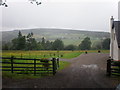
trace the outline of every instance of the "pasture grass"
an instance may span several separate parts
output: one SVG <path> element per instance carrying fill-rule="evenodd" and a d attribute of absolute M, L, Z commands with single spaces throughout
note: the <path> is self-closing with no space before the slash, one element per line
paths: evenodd
<path fill-rule="evenodd" d="M 13 50 L 15 51 L 2 51 L 2 56 L 4 57 L 8 57 L 15 56 L 17 58 L 30 58 L 34 59 L 34 58 L 38 59 L 43 58 L 55 58 L 57 57 L 67 59 L 75 58 L 76 57 L 83 53 L 85 53 L 85 50 L 69 51 L 17 51 Z M 9 71 L 5 72 L 4 71 L 2 72 L 3 74 L 2 76 L 6 78 L 18 79 L 22 79 L 26 78 L 24 79 L 35 78 L 39 78 L 44 77 L 44 76 L 37 74 L 39 75 L 34 76 L 33 74 L 29 74 L 28 76 L 28 74 L 24 74 L 20 75 L 13 73 L 13 74 L 10 72 Z M 62 70 L 68 66 L 70 65 L 70 63 L 65 61 L 60 61 L 60 68 L 59 66 L 58 70 Z M 24 63 L 26 62 L 33 63 L 33 61 L 21 60 L 16 60 L 15 62 L 19 63 L 20 62 Z M 91 53 L 98 53 L 98 50 L 89 50 L 86 52 Z M 109 53 L 109 50 L 101 50 L 101 53 Z M 5 65 L 10 66 L 7 64 L 2 64 L 2 66 L 7 66 Z M 29 65 L 29 67 L 33 67 L 33 65 Z M 41 68 L 41 65 L 37 65 L 38 68 L 40 66 Z M 20 65 L 15 65 L 18 66 Z M 21 65 L 24 66 L 26 65 Z M 38 60 L 37 62 L 39 62 Z"/>
<path fill-rule="evenodd" d="M 34 58 L 38 59 L 43 58 L 55 58 L 59 57 L 60 58 L 69 59 L 74 58 L 82 54 L 83 53 L 85 53 L 85 50 L 69 51 L 16 51 L 18 50 L 11 51 L 5 50 L 7 51 L 2 51 L 2 56 L 5 57 L 9 57 L 14 56 L 18 58 L 30 58 L 34 59 Z M 98 53 L 98 50 L 86 50 L 88 53 Z M 100 50 L 102 54 L 103 53 L 109 53 L 109 50 Z"/>
<path fill-rule="evenodd" d="M 39 74 L 35 74 L 37 75 L 31 74 L 19 74 L 11 73 L 11 71 L 2 71 L 2 74 L 3 78 L 17 79 L 28 79 L 37 78 L 41 78 L 47 76 L 54 76 L 51 74 L 46 74 L 48 75 L 43 74 L 45 75 Z M 59 64 L 58 72 L 60 70 L 62 70 L 68 66 L 70 65 L 70 63 L 66 61 L 60 61 Z M 2 66 L 7 66 L 5 64 Z M 18 66 L 20 65 L 15 65 Z M 25 64 L 24 66 L 26 66 Z M 31 66 L 31 65 L 30 64 L 30 66 Z M 32 64 L 32 66 L 33 66 L 33 65 Z M 4 69 L 5 69 L 5 68 L 4 67 Z M 16 72 L 17 72 L 17 71 L 16 70 Z M 18 70 L 18 72 L 19 72 L 19 71 Z M 41 71 L 40 70 L 40 72 L 41 72 Z"/>
<path fill-rule="evenodd" d="M 85 50 L 89 53 L 98 53 L 98 50 Z M 100 50 L 102 54 L 103 53 L 109 53 L 109 50 Z M 84 52 L 84 51 L 83 50 L 83 52 Z"/>
<path fill-rule="evenodd" d="M 51 58 L 58 57 L 59 54 L 59 57 L 62 56 L 61 58 L 73 58 L 79 56 L 81 53 L 77 51 L 78 52 L 74 51 L 76 52 L 72 51 L 3 51 L 2 54 L 3 57 L 9 57 L 13 56 L 17 58 L 33 58 L 31 59 L 38 58 L 36 59 L 45 58 Z M 4 77 L 13 78 L 19 79 L 20 78 L 35 78 L 44 77 L 40 75 L 37 75 L 35 76 L 31 74 L 27 75 L 26 74 L 22 75 L 18 75 L 13 73 L 13 75 L 10 71 L 4 72 L 3 70 L 3 75 Z M 64 61 L 60 61 L 59 64 L 60 66 L 58 70 L 62 70 L 70 64 L 69 62 Z M 33 63 L 33 61 L 29 60 L 14 60 L 14 62 L 19 63 Z M 18 66 L 23 67 L 32 67 L 35 65 L 30 65 L 22 64 L 24 65 L 15 64 L 14 67 L 18 67 Z M 2 66 L 10 66 L 10 64 L 2 64 Z M 42 65 L 36 65 L 36 67 L 42 67 Z M 4 61 L 9 62 L 9 60 L 1 60 Z M 37 61 L 37 63 L 40 63 L 40 61 Z M 26 68 L 24 72 L 26 72 L 27 69 Z M 17 69 L 18 70 L 22 68 L 17 68 Z M 27 73 L 32 72 L 34 71 L 30 71 Z M 53 65 L 49 66 L 52 67 L 52 66 Z M 17 72 L 19 72 L 19 71 L 15 71 Z M 15 69 L 13 70 L 16 70 L 16 68 Z M 32 70 L 34 69 L 29 69 Z M 50 63 L 52 63 L 51 61 Z M 6 69 L 5 67 L 4 69 Z M 41 70 L 40 72 L 42 72 Z"/>
<path fill-rule="evenodd" d="M 71 62 L 64 61 L 60 61 L 60 68 L 59 66 L 58 70 L 62 70 L 71 64 L 69 63 Z"/>
<path fill-rule="evenodd" d="M 38 75 L 34 76 L 33 74 L 17 74 L 9 72 L 2 72 L 2 76 L 3 78 L 16 79 L 28 79 L 37 78 L 41 78 L 43 76 Z"/>
<path fill-rule="evenodd" d="M 3 57 L 9 57 L 14 56 L 18 58 L 38 58 L 36 59 L 43 58 L 55 58 L 59 57 L 60 58 L 64 58 L 68 59 L 73 58 L 78 56 L 83 52 L 75 51 L 3 51 L 2 54 Z"/>

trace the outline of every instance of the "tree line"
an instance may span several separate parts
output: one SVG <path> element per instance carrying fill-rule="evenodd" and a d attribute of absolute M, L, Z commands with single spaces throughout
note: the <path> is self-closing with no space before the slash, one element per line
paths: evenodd
<path fill-rule="evenodd" d="M 2 44 L 2 49 L 5 50 L 83 50 L 98 49 L 109 49 L 110 40 L 111 39 L 107 38 L 103 40 L 101 41 L 103 42 L 96 42 L 93 46 L 91 40 L 90 41 L 90 37 L 83 38 L 85 39 L 82 41 L 81 42 L 78 46 L 72 44 L 70 45 L 65 46 L 62 40 L 61 39 L 57 39 L 54 41 L 53 42 L 45 39 L 44 36 L 39 42 L 34 38 L 34 34 L 32 32 L 27 34 L 27 36 L 23 35 L 22 35 L 21 31 L 19 31 L 18 36 L 15 38 L 10 42 Z"/>

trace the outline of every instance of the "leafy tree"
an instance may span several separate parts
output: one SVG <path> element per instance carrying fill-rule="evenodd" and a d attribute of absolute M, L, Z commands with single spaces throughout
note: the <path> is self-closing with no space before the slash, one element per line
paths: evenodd
<path fill-rule="evenodd" d="M 2 44 L 2 50 L 9 50 L 9 46 L 6 42 L 3 46 Z"/>
<path fill-rule="evenodd" d="M 46 44 L 45 39 L 43 36 L 41 43 L 41 44 L 44 50 L 46 48 Z"/>
<path fill-rule="evenodd" d="M 19 31 L 18 36 L 18 37 L 12 40 L 12 48 L 16 50 L 21 50 L 25 49 L 26 44 L 26 40 L 24 35 L 23 37 L 21 31 Z"/>
<path fill-rule="evenodd" d="M 50 50 L 52 47 L 52 45 L 50 41 L 46 41 L 46 50 Z"/>
<path fill-rule="evenodd" d="M 37 48 L 37 41 L 36 41 L 34 37 L 33 39 L 33 33 L 32 32 L 27 35 L 26 48 L 28 50 L 36 50 Z"/>
<path fill-rule="evenodd" d="M 18 44 L 17 41 L 18 43 L 17 38 L 14 38 L 12 41 L 12 48 L 13 50 L 17 50 L 18 45 L 17 47 Z"/>
<path fill-rule="evenodd" d="M 25 36 L 22 36 L 18 38 L 18 43 L 17 48 L 18 50 L 22 50 L 25 49 L 26 45 L 26 40 Z"/>
<path fill-rule="evenodd" d="M 92 48 L 92 49 L 99 50 L 97 49 L 102 49 L 102 41 L 97 41 L 93 43 Z"/>
<path fill-rule="evenodd" d="M 2 41 L 2 45 L 1 43 L 2 47 L 1 45 L 2 48 L 0 49 L 5 50 L 12 50 L 12 44 L 13 43 L 9 42 Z"/>
<path fill-rule="evenodd" d="M 103 40 L 102 44 L 102 48 L 105 49 L 110 49 L 110 38 L 107 38 Z"/>
<path fill-rule="evenodd" d="M 91 41 L 89 37 L 88 37 L 84 38 L 84 39 L 79 46 L 79 49 L 84 50 L 90 50 L 91 48 Z"/>
<path fill-rule="evenodd" d="M 64 48 L 64 44 L 62 40 L 58 39 L 57 39 L 53 42 L 52 49 L 55 50 L 63 50 Z"/>
<path fill-rule="evenodd" d="M 43 50 L 43 48 L 41 44 L 41 42 L 37 42 L 36 49 L 37 50 Z"/>
<path fill-rule="evenodd" d="M 19 37 L 17 38 L 22 37 L 22 35 L 21 31 L 19 31 L 18 36 Z"/>
<path fill-rule="evenodd" d="M 65 49 L 66 50 L 75 50 L 76 48 L 76 46 L 71 44 L 71 45 L 66 46 Z"/>

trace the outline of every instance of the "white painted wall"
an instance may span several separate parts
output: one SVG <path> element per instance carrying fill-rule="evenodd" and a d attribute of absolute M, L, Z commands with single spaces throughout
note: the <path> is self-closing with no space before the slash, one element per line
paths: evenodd
<path fill-rule="evenodd" d="M 111 17 L 110 22 L 110 33 L 111 31 L 110 36 L 110 56 L 113 60 L 113 45 L 114 41 L 113 43 L 114 39 L 113 41 L 114 35 L 113 37 L 114 29 L 112 29 L 113 21 L 114 23 L 114 19 L 115 18 Z"/>
<path fill-rule="evenodd" d="M 119 59 L 119 54 L 120 50 L 119 52 L 120 48 L 119 50 L 117 41 L 116 36 L 114 36 L 113 47 L 113 60 L 114 60 L 118 61 Z M 114 29 L 114 31 L 115 31 L 115 30 Z M 115 34 L 114 33 L 114 35 L 115 35 Z"/>
<path fill-rule="evenodd" d="M 118 7 L 118 19 L 120 22 L 120 2 L 119 0 Z M 120 47 L 118 51 L 119 57 L 118 55 L 118 60 L 120 60 Z M 120 31 L 120 30 L 119 29 L 119 31 Z"/>
<path fill-rule="evenodd" d="M 111 32 L 110 39 L 111 37 L 110 50 L 110 56 L 112 59 L 117 61 L 120 60 L 120 48 L 118 48 L 117 37 L 116 39 L 115 31 L 115 27 L 113 30 L 111 27 Z M 120 22 L 120 1 L 118 4 L 118 19 Z M 112 24 L 114 20 L 114 18 L 112 21 L 112 18 L 110 23 L 112 27 Z"/>

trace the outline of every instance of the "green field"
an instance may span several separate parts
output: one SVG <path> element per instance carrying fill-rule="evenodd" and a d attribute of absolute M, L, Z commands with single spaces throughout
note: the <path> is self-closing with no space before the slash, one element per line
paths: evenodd
<path fill-rule="evenodd" d="M 60 58 L 64 58 L 68 59 L 73 58 L 78 56 L 82 53 L 84 52 L 76 51 L 3 51 L 2 54 L 3 57 L 9 57 L 14 56 L 18 58 L 22 58 L 20 57 L 25 58 L 34 58 L 32 59 L 36 58 L 38 59 L 41 58 L 55 58 L 59 57 Z"/>
<path fill-rule="evenodd" d="M 1 52 L 3 57 L 9 57 L 14 56 L 18 58 L 33 58 L 34 60 L 34 58 L 38 59 L 43 58 L 55 58 L 59 57 L 60 58 L 69 59 L 74 58 L 85 52 L 84 50 L 82 51 L 83 50 L 79 51 L 17 51 L 13 50 L 15 51 L 3 51 Z M 95 50 L 88 50 L 88 53 L 96 53 L 99 51 Z M 101 53 L 109 53 L 109 50 L 101 50 Z"/>
<path fill-rule="evenodd" d="M 9 57 L 13 56 L 17 58 L 30 58 L 34 59 L 35 57 L 35 59 L 48 58 L 54 58 L 58 57 L 63 58 L 68 58 L 66 59 L 71 58 L 73 58 L 78 56 L 83 52 L 75 51 L 3 51 L 2 54 L 3 57 Z M 17 79 L 24 78 L 33 78 L 44 77 L 40 75 L 38 77 L 38 75 L 36 76 L 28 74 L 30 75 L 21 75 L 11 74 L 11 72 L 9 71 L 5 72 L 3 72 L 3 77 L 13 78 Z M 61 70 L 68 66 L 70 63 L 65 61 L 61 61 L 59 62 L 60 66 L 58 70 Z M 19 63 L 33 63 L 33 61 L 25 60 L 14 60 L 14 62 Z M 34 65 L 28 65 L 30 66 L 26 65 L 16 65 L 18 64 L 14 65 L 14 67 L 19 67 L 19 66 L 22 67 L 34 67 Z M 10 64 L 4 64 L 1 66 L 10 66 Z M 37 65 L 37 67 L 42 67 L 42 65 Z M 26 73 L 26 69 L 25 70 L 24 72 L 22 70 L 22 74 L 23 73 Z M 9 60 L 5 60 L 8 62 L 9 62 Z M 39 61 L 36 62 L 39 63 Z M 15 70 L 17 68 L 13 69 Z M 53 62 L 48 62 L 51 63 Z M 7 68 L 2 68 L 5 69 Z M 27 72 L 28 73 L 29 73 L 31 72 Z M 50 67 L 52 67 L 51 65 Z M 20 69 L 22 68 L 18 68 Z M 28 68 L 27 70 L 29 70 Z"/>
<path fill-rule="evenodd" d="M 25 79 L 29 79 L 29 78 L 41 78 L 47 75 L 47 76 L 54 76 L 52 74 L 36 74 L 35 77 L 34 74 L 15 74 L 17 72 L 18 73 L 18 72 L 21 72 L 21 73 L 30 73 L 34 71 L 26 71 L 26 70 L 32 70 L 33 69 L 25 68 L 24 70 L 25 70 L 25 71 L 17 71 L 13 73 L 11 73 L 11 71 L 7 71 L 7 72 L 6 71 L 2 71 L 2 76 L 3 78 L 11 78 L 11 79 L 24 79 L 25 78 Z M 58 68 L 58 70 L 61 70 L 65 68 L 71 64 L 69 62 L 66 62 L 66 61 L 60 61 L 59 64 L 61 66 Z M 14 67 L 17 67 L 20 66 L 20 67 L 34 67 L 34 65 L 17 65 L 18 64 L 14 65 Z M 11 66 L 7 64 L 3 64 L 2 66 L 6 66 L 7 65 L 7 66 Z M 41 65 L 37 65 L 36 67 L 41 67 Z M 16 69 L 18 70 L 17 68 L 14 68 L 15 71 Z M 36 69 L 36 70 L 40 70 L 40 69 Z M 42 71 L 38 71 L 38 72 L 42 72 Z M 48 71 L 44 71 L 44 72 L 48 72 Z M 4 68 L 5 70 L 6 68 Z M 21 69 L 21 68 L 18 68 Z M 47 69 L 50 70 L 50 69 Z M 30 63 L 30 62 L 29 62 Z M 51 66 L 50 67 L 51 67 Z M 34 68 L 33 68 L 34 69 Z M 50 72 L 50 71 L 49 72 Z"/>
<path fill-rule="evenodd" d="M 55 58 L 59 57 L 60 58 L 69 59 L 77 57 L 81 54 L 85 52 L 86 51 L 3 51 L 2 53 L 2 57 L 9 57 L 13 56 L 17 58 L 30 58 L 34 59 L 49 58 Z M 38 75 L 40 76 L 28 75 L 21 75 L 11 74 L 10 71 L 6 71 L 8 72 L 3 72 L 3 77 L 14 78 L 18 78 L 16 79 L 23 78 L 37 78 L 42 76 Z M 70 63 L 65 61 L 60 61 L 60 66 L 58 70 L 62 70 L 63 69 L 69 65 L 70 65 Z M 21 63 L 19 62 L 26 63 L 33 63 L 33 61 L 23 60 L 16 60 L 13 62 Z M 96 53 L 99 51 L 95 50 L 89 50 L 88 53 Z M 101 50 L 102 53 L 109 53 L 109 50 Z M 6 64 L 2 64 L 2 66 L 11 66 L 7 64 Z M 29 65 L 29 67 L 33 67 L 35 65 Z M 21 66 L 25 67 L 27 66 L 23 65 Z M 37 65 L 38 67 L 40 66 L 41 68 L 41 65 Z M 20 65 L 16 65 L 14 66 L 18 66 Z M 36 61 L 39 62 L 41 61 Z M 51 61 L 50 63 L 52 63 Z"/>

